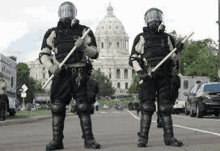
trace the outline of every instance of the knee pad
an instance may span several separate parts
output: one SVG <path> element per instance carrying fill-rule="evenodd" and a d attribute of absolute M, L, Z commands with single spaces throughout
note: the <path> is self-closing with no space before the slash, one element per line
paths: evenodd
<path fill-rule="evenodd" d="M 77 113 L 81 114 L 82 113 L 88 113 L 93 114 L 94 110 L 93 104 L 83 103 L 82 103 L 78 105 L 77 108 Z"/>
<path fill-rule="evenodd" d="M 142 113 L 149 114 L 153 114 L 154 113 L 156 109 L 154 104 L 150 104 L 145 103 L 141 104 L 141 108 L 140 108 L 142 112 Z"/>
<path fill-rule="evenodd" d="M 58 113 L 58 115 L 63 114 L 65 114 L 66 107 L 65 106 L 65 102 L 63 102 L 60 100 L 55 100 L 52 104 L 51 106 L 51 110 L 53 114 L 57 115 Z"/>
<path fill-rule="evenodd" d="M 172 113 L 172 109 L 173 109 L 172 105 L 161 105 L 159 106 L 160 114 L 163 115 L 170 115 Z"/>
<path fill-rule="evenodd" d="M 86 112 L 88 109 L 88 104 L 84 103 L 80 104 L 78 106 L 78 111 L 81 112 Z"/>

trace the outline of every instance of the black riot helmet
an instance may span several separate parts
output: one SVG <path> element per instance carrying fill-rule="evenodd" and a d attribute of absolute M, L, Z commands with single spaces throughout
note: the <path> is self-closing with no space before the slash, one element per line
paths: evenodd
<path fill-rule="evenodd" d="M 64 2 L 59 6 L 58 15 L 60 20 L 71 19 L 69 20 L 75 19 L 75 18 L 77 14 L 77 10 L 74 4 L 70 2 Z"/>
<path fill-rule="evenodd" d="M 156 8 L 152 8 L 148 10 L 145 14 L 145 22 L 150 29 L 154 32 L 164 32 L 165 28 L 165 26 L 163 24 L 163 12 L 160 10 Z"/>

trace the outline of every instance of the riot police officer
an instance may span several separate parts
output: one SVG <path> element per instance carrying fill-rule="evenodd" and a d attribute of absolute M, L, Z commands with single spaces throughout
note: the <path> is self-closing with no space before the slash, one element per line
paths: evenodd
<path fill-rule="evenodd" d="M 66 114 L 66 105 L 69 104 L 73 97 L 75 99 L 77 106 L 77 113 L 79 118 L 84 140 L 84 148 L 100 149 L 101 145 L 96 142 L 93 135 L 92 130 L 91 116 L 94 112 L 94 106 L 96 94 L 98 93 L 98 85 L 97 81 L 90 78 L 92 67 L 91 62 L 89 62 L 89 58 L 96 59 L 98 58 L 99 52 L 97 49 L 96 41 L 93 33 L 91 30 L 84 40 L 81 38 L 88 28 L 86 26 L 79 24 L 79 20 L 76 20 L 77 10 L 74 4 L 70 2 L 63 2 L 60 6 L 58 11 L 59 21 L 57 27 L 52 28 L 47 31 L 44 37 L 39 58 L 40 62 L 48 69 L 50 73 L 55 74 L 55 76 L 52 81 L 51 92 L 51 103 L 52 118 L 53 140 L 46 146 L 46 150 L 56 150 L 64 148 L 63 143 L 63 138 L 64 122 Z M 77 49 L 70 57 L 63 67 L 60 70 L 59 65 L 64 59 L 72 49 L 75 45 Z M 54 56 L 52 59 L 52 52 L 54 52 Z"/>
<path fill-rule="evenodd" d="M 165 145 L 176 146 L 182 146 L 183 143 L 174 138 L 173 128 L 171 115 L 173 103 L 173 97 L 171 96 L 172 92 L 170 91 L 173 77 L 172 70 L 174 63 L 175 58 L 178 54 L 174 53 L 173 56 L 166 61 L 150 76 L 148 75 L 151 71 L 162 59 L 166 57 L 175 46 L 175 40 L 169 34 L 165 33 L 165 26 L 163 23 L 163 12 L 156 8 L 150 8 L 145 14 L 145 22 L 147 26 L 143 28 L 143 32 L 137 35 L 134 41 L 131 54 L 129 63 L 134 69 L 143 81 L 141 85 L 141 90 L 139 94 L 141 115 L 140 127 L 140 131 L 138 134 L 139 138 L 138 143 L 138 147 L 146 147 L 148 141 L 148 137 L 151 121 L 152 116 L 155 111 L 155 99 L 158 94 L 158 100 L 159 112 L 161 116 L 164 134 L 164 141 Z M 177 53 L 183 49 L 183 44 L 179 42 L 176 46 L 178 50 Z"/>

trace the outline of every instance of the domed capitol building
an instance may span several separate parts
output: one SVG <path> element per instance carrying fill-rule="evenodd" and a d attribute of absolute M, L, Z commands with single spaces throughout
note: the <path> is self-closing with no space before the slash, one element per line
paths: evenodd
<path fill-rule="evenodd" d="M 132 80 L 135 75 L 135 74 L 134 70 L 130 67 L 128 63 L 129 61 L 129 38 L 126 32 L 125 31 L 123 24 L 116 18 L 113 12 L 113 8 L 110 4 L 107 8 L 107 13 L 103 20 L 99 22 L 99 23 L 96 29 L 95 34 L 97 45 L 100 52 L 99 58 L 95 60 L 94 59 L 93 65 L 95 70 L 99 70 L 105 74 L 112 82 L 114 88 L 116 88 L 116 95 L 126 95 L 129 88 L 132 82 Z"/>
<path fill-rule="evenodd" d="M 105 74 L 112 82 L 113 86 L 116 90 L 115 95 L 127 95 L 128 89 L 132 82 L 133 77 L 135 76 L 135 71 L 128 65 L 129 59 L 129 38 L 126 32 L 122 23 L 117 19 L 113 13 L 113 8 L 110 4 L 107 8 L 107 13 L 103 20 L 99 22 L 95 32 L 96 42 L 97 42 L 98 50 L 100 51 L 99 58 L 91 61 L 95 70 L 99 70 Z M 27 63 L 30 69 L 30 76 L 42 82 L 42 84 L 47 81 L 49 77 L 48 70 L 44 66 L 40 64 L 38 58 L 37 60 L 28 62 Z M 49 92 L 51 84 L 51 83 L 46 87 L 46 91 Z"/>

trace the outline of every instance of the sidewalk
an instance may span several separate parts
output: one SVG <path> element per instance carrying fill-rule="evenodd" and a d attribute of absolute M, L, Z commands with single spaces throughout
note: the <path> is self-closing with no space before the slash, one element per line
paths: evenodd
<path fill-rule="evenodd" d="M 25 118 L 13 119 L 7 119 L 7 117 L 5 121 L 0 121 L 0 126 L 5 126 L 10 125 L 21 124 L 35 122 L 46 119 L 52 119 L 52 115 L 44 115 L 40 116 L 33 116 Z M 74 113 L 67 113 L 66 116 L 74 115 Z"/>

